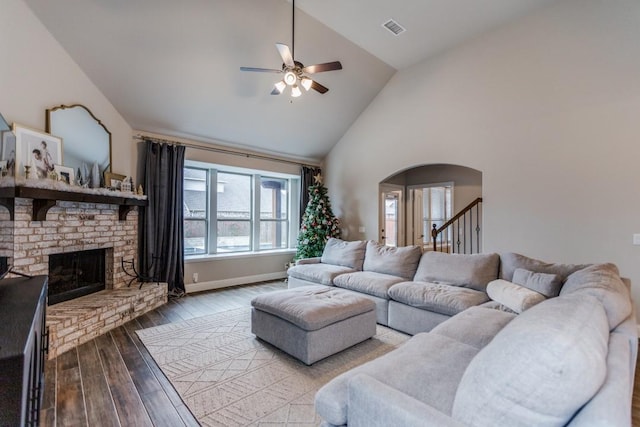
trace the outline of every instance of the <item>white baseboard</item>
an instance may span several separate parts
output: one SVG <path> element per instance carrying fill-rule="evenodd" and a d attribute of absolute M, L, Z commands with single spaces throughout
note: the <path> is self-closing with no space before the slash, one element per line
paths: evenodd
<path fill-rule="evenodd" d="M 286 271 L 271 273 L 227 279 L 212 281 L 195 283 L 185 284 L 186 293 L 198 292 L 217 289 L 234 286 L 253 283 L 283 279 L 287 277 Z"/>

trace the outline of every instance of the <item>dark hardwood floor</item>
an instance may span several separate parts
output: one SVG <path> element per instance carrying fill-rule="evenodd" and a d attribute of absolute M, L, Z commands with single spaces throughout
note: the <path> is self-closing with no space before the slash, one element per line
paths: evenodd
<path fill-rule="evenodd" d="M 41 414 L 41 426 L 194 426 L 199 425 L 135 334 L 136 330 L 207 315 L 249 305 L 250 300 L 258 294 L 286 288 L 283 282 L 278 281 L 200 293 L 169 301 L 167 304 L 50 361 L 46 363 L 44 403 Z M 636 369 L 632 408 L 632 425 L 640 427 L 640 375 Z"/>

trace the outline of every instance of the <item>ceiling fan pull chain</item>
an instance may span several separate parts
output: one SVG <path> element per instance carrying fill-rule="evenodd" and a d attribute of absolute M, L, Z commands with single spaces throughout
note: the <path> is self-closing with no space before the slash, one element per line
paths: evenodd
<path fill-rule="evenodd" d="M 295 0 L 292 0 L 292 50 L 291 48 L 292 57 L 295 58 Z"/>

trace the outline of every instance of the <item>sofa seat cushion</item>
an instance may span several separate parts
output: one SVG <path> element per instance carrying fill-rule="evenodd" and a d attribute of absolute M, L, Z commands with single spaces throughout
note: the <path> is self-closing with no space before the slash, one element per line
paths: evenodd
<path fill-rule="evenodd" d="M 289 268 L 287 272 L 289 276 L 308 281 L 329 286 L 332 286 L 334 278 L 341 274 L 351 273 L 356 271 L 347 267 L 329 264 L 318 263 L 320 264 L 307 264 L 297 265 Z"/>
<path fill-rule="evenodd" d="M 358 272 L 343 274 L 336 277 L 333 282 L 335 286 L 379 297 L 385 299 L 389 299 L 388 292 L 389 288 L 394 285 L 403 281 L 400 277 L 368 271 Z"/>
<path fill-rule="evenodd" d="M 326 244 L 321 257 L 321 262 L 327 264 L 342 266 L 350 268 L 354 270 L 362 270 L 367 242 L 365 241 L 346 241 L 336 238 L 329 238 Z"/>
<path fill-rule="evenodd" d="M 489 300 L 488 295 L 484 292 L 462 287 L 436 283 L 413 281 L 415 282 L 403 282 L 392 286 L 388 292 L 390 298 L 401 303 L 418 308 L 452 316 L 459 313 L 468 308 L 479 305 Z"/>
<path fill-rule="evenodd" d="M 593 296 L 598 299 L 603 306 L 607 315 L 610 330 L 612 330 L 626 319 L 631 313 L 633 309 L 629 290 L 620 277 L 617 268 L 614 264 L 596 264 L 571 274 L 567 279 L 561 291 L 561 295 L 582 294 L 587 294 Z"/>
<path fill-rule="evenodd" d="M 606 315 L 602 306 L 595 297 L 587 295 L 571 295 L 553 298 L 535 306 L 519 315 L 500 331 L 494 338 L 469 364 L 456 393 L 452 414 L 455 419 L 467 425 L 480 426 L 506 425 L 511 426 L 564 426 L 571 418 L 601 387 L 607 374 L 606 361 L 608 350 L 609 331 Z"/>
<path fill-rule="evenodd" d="M 337 426 L 347 424 L 348 396 L 348 384 L 350 379 L 360 373 L 364 373 L 393 388 L 433 407 L 446 414 L 450 414 L 454 395 L 461 377 L 466 367 L 478 351 L 477 349 L 445 336 L 427 333 L 421 333 L 416 335 L 399 348 L 369 362 L 352 369 L 340 375 L 325 385 L 316 393 L 315 402 L 316 410 L 325 421 Z"/>
<path fill-rule="evenodd" d="M 419 246 L 393 247 L 382 245 L 373 241 L 368 241 L 362 270 L 401 277 L 404 280 L 411 280 L 415 274 L 422 252 Z"/>
<path fill-rule="evenodd" d="M 424 252 L 421 258 L 415 275 L 413 279 L 415 281 L 449 284 L 473 289 L 484 292 L 488 283 L 492 280 L 498 278 L 499 262 L 500 258 L 496 253 L 486 254 L 452 254 L 434 251 Z"/>
<path fill-rule="evenodd" d="M 510 322 L 517 316 L 512 313 L 478 306 L 472 307 L 459 313 L 432 329 L 431 333 L 447 336 L 458 341 L 474 347 L 479 350 L 486 346 L 494 337 L 498 333 Z"/>
<path fill-rule="evenodd" d="M 531 272 L 553 274 L 560 276 L 562 283 L 571 274 L 588 266 L 587 264 L 571 264 L 549 263 L 515 253 L 504 253 L 500 255 L 500 278 L 505 280 L 512 281 L 515 270 L 519 268 L 531 271 Z"/>

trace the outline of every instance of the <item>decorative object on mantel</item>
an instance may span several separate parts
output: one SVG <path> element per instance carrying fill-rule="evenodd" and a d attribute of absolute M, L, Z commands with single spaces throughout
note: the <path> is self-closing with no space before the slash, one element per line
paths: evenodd
<path fill-rule="evenodd" d="M 48 178 L 49 172 L 54 171 L 54 164 L 63 164 L 62 149 L 63 142 L 61 138 L 33 129 L 14 123 L 13 126 L 13 131 L 16 137 L 16 171 L 20 171 L 24 168 L 26 173 L 26 166 L 30 166 L 33 178 L 42 179 Z"/>
<path fill-rule="evenodd" d="M 54 165 L 54 170 L 57 175 L 57 180 L 65 183 L 70 185 L 74 185 L 75 183 L 74 169 L 73 168 L 60 165 Z"/>
<path fill-rule="evenodd" d="M 125 175 L 109 172 L 105 172 L 104 177 L 105 187 L 111 190 L 115 190 L 119 191 L 122 190 L 122 184 L 126 177 Z"/>
<path fill-rule="evenodd" d="M 93 188 L 99 188 L 101 187 L 100 176 L 100 171 L 97 162 L 94 162 L 91 172 L 90 187 Z"/>
<path fill-rule="evenodd" d="M 52 190 L 70 193 L 78 193 L 91 195 L 114 196 L 114 192 L 106 188 L 98 188 L 94 189 L 68 185 L 64 182 L 52 180 L 27 180 L 24 178 L 16 178 L 14 182 L 16 187 L 21 187 L 43 189 Z M 131 192 L 129 193 L 118 194 L 118 197 L 146 200 L 146 196 Z"/>
<path fill-rule="evenodd" d="M 128 192 L 126 193 L 132 192 L 133 185 L 131 177 L 128 176 L 124 178 L 121 184 L 121 191 L 124 192 Z"/>
<path fill-rule="evenodd" d="M 144 193 L 142 184 L 139 184 L 137 188 L 137 192 L 136 194 L 140 196 L 144 196 Z"/>
<path fill-rule="evenodd" d="M 33 175 L 31 168 L 32 167 L 28 165 L 24 165 L 25 175 L 25 176 L 27 180 L 31 180 L 35 178 Z"/>

